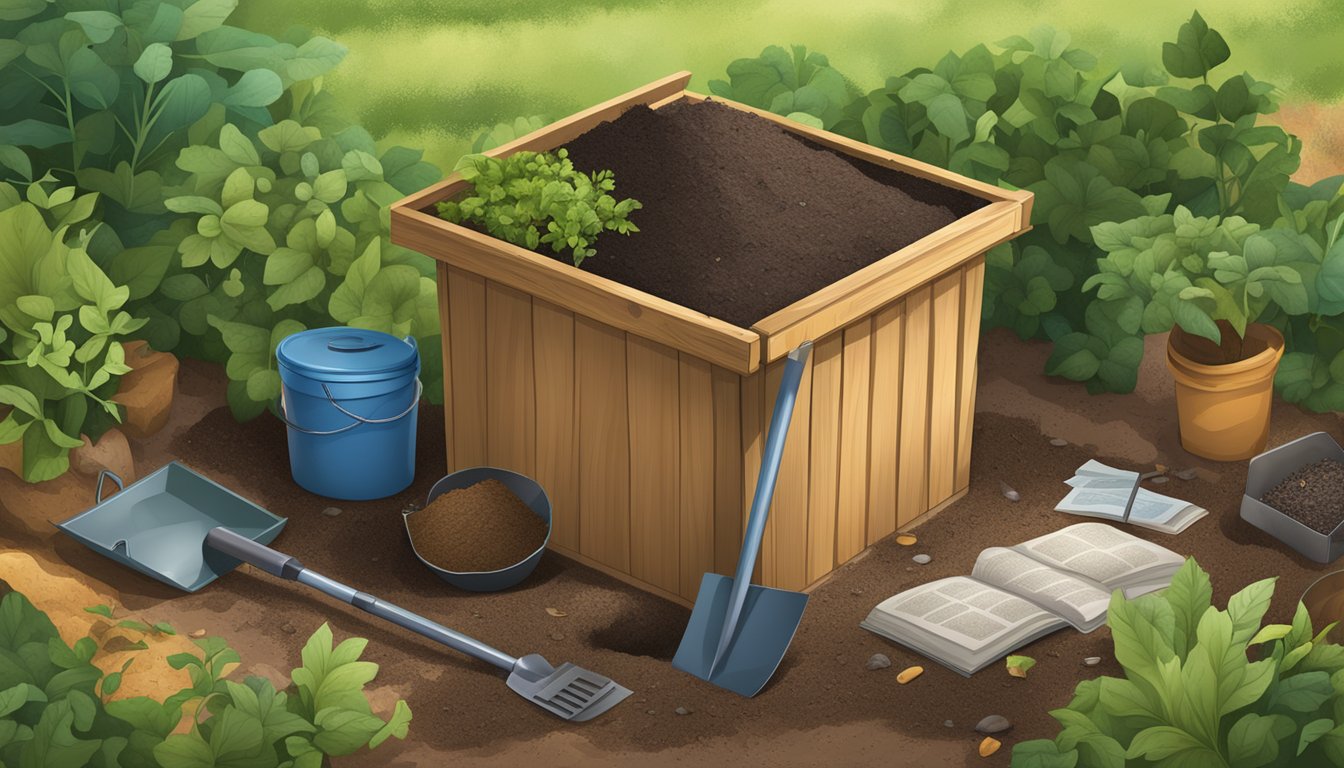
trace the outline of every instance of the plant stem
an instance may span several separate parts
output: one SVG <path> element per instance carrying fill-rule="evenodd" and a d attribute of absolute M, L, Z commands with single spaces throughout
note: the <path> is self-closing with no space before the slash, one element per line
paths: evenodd
<path fill-rule="evenodd" d="M 72 168 L 72 174 L 79 170 L 79 164 L 78 143 L 75 138 L 75 128 L 72 104 L 72 99 L 68 80 L 64 80 L 64 100 L 63 104 L 67 121 L 67 125 L 71 138 Z"/>

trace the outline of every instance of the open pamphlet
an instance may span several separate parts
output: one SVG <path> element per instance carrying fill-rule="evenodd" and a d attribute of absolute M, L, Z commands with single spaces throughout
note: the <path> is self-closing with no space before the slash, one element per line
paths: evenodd
<path fill-rule="evenodd" d="M 1141 479 L 1140 473 L 1117 469 L 1090 459 L 1077 469 L 1075 475 L 1065 482 L 1073 489 L 1055 507 L 1056 511 L 1128 523 L 1170 534 L 1177 534 L 1207 514 L 1207 510 L 1196 505 L 1139 487 Z"/>
<path fill-rule="evenodd" d="M 904 591 L 882 601 L 860 625 L 967 676 L 1042 636 L 1070 625 L 1086 634 L 1105 623 L 1111 592 L 1119 588 L 1129 598 L 1167 587 L 1184 560 L 1179 554 L 1102 523 L 1083 522 L 1009 548 L 993 547 L 980 552 L 971 575 L 945 578 Z"/>

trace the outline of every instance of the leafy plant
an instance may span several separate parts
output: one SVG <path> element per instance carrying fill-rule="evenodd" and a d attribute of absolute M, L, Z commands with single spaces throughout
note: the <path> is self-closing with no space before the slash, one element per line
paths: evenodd
<path fill-rule="evenodd" d="M 471 153 L 482 153 L 486 151 L 508 143 L 518 138 L 541 128 L 550 122 L 549 118 L 539 115 L 519 116 L 510 123 L 501 122 L 477 135 L 472 144 Z"/>
<path fill-rule="evenodd" d="M 546 244 L 557 254 L 569 250 L 575 267 L 597 252 L 593 245 L 603 231 L 613 231 L 624 235 L 639 231 L 628 215 L 643 206 L 634 199 L 617 200 L 610 194 L 615 188 L 614 174 L 608 170 L 585 173 L 575 170 L 566 150 L 562 148 L 554 152 L 516 152 L 502 159 L 479 155 L 464 155 L 455 168 L 472 186 L 470 194 L 458 200 L 443 201 L 437 204 L 439 215 L 453 223 L 478 223 L 491 235 L 530 249 Z"/>
<path fill-rule="evenodd" d="M 373 750 L 389 737 L 405 738 L 412 714 L 404 701 L 398 701 L 387 722 L 372 714 L 363 689 L 377 674 L 377 665 L 359 660 L 367 641 L 352 637 L 333 647 L 333 636 L 325 624 L 309 639 L 302 652 L 302 665 L 290 673 L 295 687 L 278 692 L 266 678 L 248 677 L 241 684 L 226 678 L 241 657 L 219 637 L 196 640 L 201 652 L 177 654 L 167 660 L 176 669 L 187 669 L 193 684 L 161 702 L 148 697 L 114 698 L 128 664 L 107 675 L 94 662 L 99 644 L 90 636 L 67 646 L 47 616 L 20 594 L 11 591 L 0 602 L 0 759 L 6 765 L 60 768 L 170 767 L 231 765 L 264 768 L 317 768 L 329 756 L 347 755 L 367 747 Z"/>
<path fill-rule="evenodd" d="M 809 53 L 805 46 L 792 46 L 790 52 L 778 46 L 767 46 L 759 57 L 734 60 L 727 68 L 728 80 L 711 80 L 708 85 L 713 94 L 785 116 L 790 119 L 820 128 L 830 129 L 842 119 L 844 106 L 856 95 L 856 91 L 840 73 L 831 67 L 826 56 L 815 52 Z"/>
<path fill-rule="evenodd" d="M 32 483 L 62 475 L 69 467 L 68 451 L 81 445 L 81 433 L 95 441 L 122 417 L 113 399 L 120 376 L 129 372 L 120 340 L 145 324 L 123 309 L 130 290 L 113 282 L 88 256 L 89 230 L 71 236 L 68 228 L 81 222 L 93 204 L 92 196 L 76 200 L 73 186 L 49 191 L 40 182 L 27 186 L 27 200 L 21 201 L 14 186 L 0 182 L 0 321 L 0 403 L 11 408 L 0 424 L 0 445 L 23 440 L 23 477 Z M 54 231 L 47 226 L 47 217 L 61 222 Z"/>
<path fill-rule="evenodd" d="M 1344 725 L 1339 719 L 1344 695 L 1344 648 L 1325 639 L 1333 624 L 1315 633 L 1305 607 L 1300 602 L 1291 625 L 1260 625 L 1274 591 L 1274 578 L 1255 582 L 1230 597 L 1225 611 L 1211 606 L 1212 589 L 1207 574 L 1190 558 L 1163 592 L 1127 601 L 1118 590 L 1112 597 L 1108 618 L 1117 658 L 1126 673 L 1124 678 L 1103 677 L 1080 682 L 1068 707 L 1050 712 L 1062 727 L 1054 740 L 1037 739 L 1020 743 L 1013 750 L 1013 766 L 1073 767 L 1141 765 L 1151 763 L 1169 766 L 1223 766 L 1227 768 L 1308 765 L 1344 765 Z"/>

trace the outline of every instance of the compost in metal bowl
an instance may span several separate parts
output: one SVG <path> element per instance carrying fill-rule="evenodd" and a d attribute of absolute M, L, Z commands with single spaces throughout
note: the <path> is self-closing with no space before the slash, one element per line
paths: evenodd
<path fill-rule="evenodd" d="M 435 498 L 423 509 L 408 516 L 407 524 L 417 552 L 426 560 L 437 567 L 454 572 L 480 572 L 500 570 L 521 562 L 542 547 L 547 537 L 547 523 L 530 509 L 528 505 L 499 480 L 487 479 L 463 488 L 450 491 Z"/>

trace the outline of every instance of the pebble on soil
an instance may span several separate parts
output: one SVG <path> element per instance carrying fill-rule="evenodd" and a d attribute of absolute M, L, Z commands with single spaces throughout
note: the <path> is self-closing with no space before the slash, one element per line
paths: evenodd
<path fill-rule="evenodd" d="M 1012 728 L 1012 723 L 1002 715 L 994 714 L 984 717 L 975 727 L 976 731 L 983 734 L 995 734 L 1004 732 Z"/>
<path fill-rule="evenodd" d="M 865 664 L 865 668 L 871 671 L 891 667 L 891 660 L 886 655 L 879 653 L 874 653 Z"/>
<path fill-rule="evenodd" d="M 921 553 L 913 556 L 912 558 L 913 562 L 922 565 L 930 563 L 932 559 L 930 555 Z"/>

